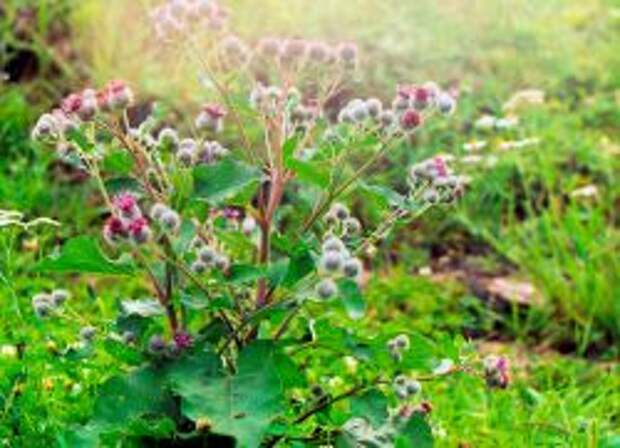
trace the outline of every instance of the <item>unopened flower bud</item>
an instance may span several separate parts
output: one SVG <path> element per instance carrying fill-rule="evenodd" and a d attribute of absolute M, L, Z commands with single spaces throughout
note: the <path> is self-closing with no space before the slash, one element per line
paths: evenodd
<path fill-rule="evenodd" d="M 338 57 L 341 63 L 347 68 L 354 68 L 357 64 L 358 53 L 358 49 L 356 45 L 351 43 L 343 43 L 338 47 L 337 51 Z"/>
<path fill-rule="evenodd" d="M 335 282 L 331 279 L 324 279 L 316 286 L 316 291 L 320 298 L 325 300 L 333 297 L 338 293 L 338 288 Z"/>
<path fill-rule="evenodd" d="M 351 116 L 356 123 L 361 123 L 368 119 L 369 115 L 369 111 L 366 104 L 362 102 L 354 104 L 350 109 Z"/>
<path fill-rule="evenodd" d="M 217 134 L 223 130 L 223 119 L 226 114 L 226 110 L 218 104 L 209 104 L 205 105 L 195 120 L 195 124 L 198 129 L 206 129 Z"/>
<path fill-rule="evenodd" d="M 444 92 L 439 95 L 437 99 L 437 107 L 440 112 L 445 115 L 449 115 L 453 113 L 456 108 L 456 102 L 452 96 Z"/>
<path fill-rule="evenodd" d="M 195 152 L 193 148 L 188 146 L 181 146 L 178 150 L 176 156 L 177 160 L 183 165 L 187 167 L 192 166 L 194 162 Z"/>
<path fill-rule="evenodd" d="M 430 204 L 436 204 L 439 202 L 440 196 L 437 190 L 436 190 L 432 188 L 426 190 L 423 194 L 422 199 Z"/>
<path fill-rule="evenodd" d="M 56 118 L 51 114 L 43 114 L 38 120 L 32 132 L 31 137 L 33 140 L 37 141 L 54 140 L 58 138 L 59 134 L 58 124 Z"/>
<path fill-rule="evenodd" d="M 330 212 L 340 220 L 343 221 L 349 217 L 349 212 L 348 208 L 344 205 L 340 203 L 334 203 L 330 209 Z"/>
<path fill-rule="evenodd" d="M 407 383 L 407 393 L 410 395 L 414 395 L 420 393 L 422 389 L 421 383 L 419 381 L 415 380 L 409 380 Z"/>
<path fill-rule="evenodd" d="M 128 87 L 124 81 L 116 80 L 109 83 L 106 88 L 107 92 L 108 106 L 110 110 L 123 110 L 131 106 L 134 100 L 133 91 Z"/>
<path fill-rule="evenodd" d="M 269 57 L 274 58 L 279 56 L 282 50 L 282 43 L 279 39 L 273 38 L 264 38 L 259 41 L 257 49 L 260 54 L 265 57 Z"/>
<path fill-rule="evenodd" d="M 201 260 L 200 259 L 195 261 L 191 264 L 191 270 L 196 274 L 202 274 L 206 272 L 208 268 L 207 264 L 206 264 Z"/>
<path fill-rule="evenodd" d="M 177 131 L 171 128 L 165 128 L 159 132 L 158 141 L 159 146 L 170 149 L 170 150 L 174 151 L 178 148 L 179 142 L 179 137 Z"/>
<path fill-rule="evenodd" d="M 126 344 L 132 344 L 136 342 L 137 338 L 136 334 L 132 331 L 125 331 L 121 336 L 122 341 Z"/>
<path fill-rule="evenodd" d="M 43 318 L 48 317 L 51 313 L 54 307 L 51 296 L 44 293 L 40 293 L 35 295 L 32 299 L 32 303 L 33 309 L 38 318 Z"/>
<path fill-rule="evenodd" d="M 360 233 L 362 227 L 360 222 L 357 218 L 349 217 L 343 221 L 343 225 L 347 235 L 356 235 Z"/>
<path fill-rule="evenodd" d="M 85 121 L 89 121 L 94 117 L 97 112 L 98 108 L 98 102 L 97 95 L 95 91 L 91 89 L 87 89 L 82 92 L 81 97 L 81 101 L 79 109 L 77 110 L 77 114 L 79 118 Z"/>
<path fill-rule="evenodd" d="M 395 346 L 402 350 L 408 350 L 410 343 L 409 337 L 405 334 L 401 334 L 396 337 L 393 340 L 395 344 Z"/>
<path fill-rule="evenodd" d="M 366 101 L 366 107 L 369 114 L 372 118 L 378 118 L 381 113 L 383 109 L 383 108 L 382 104 L 380 100 L 376 98 L 371 98 Z"/>
<path fill-rule="evenodd" d="M 152 207 L 149 214 L 152 220 L 157 221 L 161 220 L 162 217 L 169 209 L 165 204 L 161 203 L 155 203 Z"/>
<path fill-rule="evenodd" d="M 322 269 L 327 272 L 331 272 L 331 273 L 340 271 L 342 267 L 344 262 L 343 257 L 341 253 L 336 251 L 328 251 L 323 254 L 320 264 Z"/>
<path fill-rule="evenodd" d="M 422 121 L 422 117 L 419 112 L 413 109 L 407 109 L 402 115 L 400 119 L 400 123 L 401 127 L 404 131 L 412 131 L 416 129 L 421 125 Z"/>
<path fill-rule="evenodd" d="M 188 332 L 184 331 L 178 331 L 174 334 L 173 339 L 175 344 L 178 349 L 183 350 L 189 348 L 193 345 L 193 338 Z"/>
<path fill-rule="evenodd" d="M 229 267 L 230 263 L 229 258 L 223 255 L 218 255 L 215 260 L 214 264 L 217 269 L 221 271 L 226 271 Z"/>
<path fill-rule="evenodd" d="M 349 258 L 344 264 L 343 271 L 346 276 L 350 278 L 356 278 L 360 276 L 363 270 L 363 266 L 361 261 L 356 258 Z"/>
<path fill-rule="evenodd" d="M 344 251 L 346 248 L 343 242 L 338 238 L 334 236 L 330 236 L 332 237 L 327 238 L 323 244 L 322 247 L 322 251 L 325 252 L 333 251 L 340 252 Z"/>
<path fill-rule="evenodd" d="M 254 231 L 256 228 L 256 221 L 253 217 L 249 216 L 245 216 L 247 217 L 243 220 L 241 228 L 242 228 L 242 232 L 246 235 L 251 235 Z"/>
<path fill-rule="evenodd" d="M 115 216 L 111 216 L 106 222 L 104 226 L 103 233 L 104 238 L 108 244 L 115 245 L 121 242 L 126 239 L 129 235 L 129 231 L 128 227 L 123 220 Z"/>
<path fill-rule="evenodd" d="M 210 265 L 214 263 L 217 256 L 217 253 L 211 247 L 205 246 L 200 249 L 198 253 L 198 256 L 201 261 L 208 265 Z"/>
<path fill-rule="evenodd" d="M 396 122 L 396 117 L 393 111 L 389 110 L 384 110 L 378 115 L 378 120 L 381 125 L 384 129 L 392 127 Z"/>
<path fill-rule="evenodd" d="M 85 342 L 91 342 L 94 338 L 96 333 L 96 329 L 94 327 L 90 326 L 86 326 L 81 328 L 79 334 L 81 339 Z"/>
<path fill-rule="evenodd" d="M 137 219 L 136 219 L 129 224 L 129 233 L 134 244 L 141 245 L 146 243 L 151 239 L 152 233 L 147 220 L 142 217 Z"/>
<path fill-rule="evenodd" d="M 161 355 L 165 351 L 166 347 L 166 343 L 160 335 L 153 335 L 149 340 L 148 345 L 148 349 L 151 354 L 157 355 Z"/>
<path fill-rule="evenodd" d="M 306 54 L 307 48 L 307 42 L 302 39 L 289 39 L 283 43 L 282 58 L 284 63 L 289 63 L 298 60 L 302 59 Z"/>
<path fill-rule="evenodd" d="M 331 50 L 329 46 L 322 42 L 313 42 L 309 44 L 308 55 L 310 60 L 316 63 L 323 63 L 328 61 L 330 57 Z"/>
<path fill-rule="evenodd" d="M 172 210 L 168 209 L 162 213 L 161 217 L 159 221 L 163 228 L 170 232 L 175 233 L 178 231 L 181 225 L 181 219 L 178 213 Z"/>
<path fill-rule="evenodd" d="M 69 299 L 70 295 L 69 291 L 68 291 L 64 289 L 57 289 L 53 290 L 50 296 L 51 296 L 51 300 L 54 306 L 59 307 L 57 306 L 61 306 Z"/>

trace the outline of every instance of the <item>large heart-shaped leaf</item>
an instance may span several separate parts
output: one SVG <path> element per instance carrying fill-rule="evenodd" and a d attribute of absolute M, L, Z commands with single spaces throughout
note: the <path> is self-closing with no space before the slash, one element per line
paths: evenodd
<path fill-rule="evenodd" d="M 82 273 L 98 274 L 121 275 L 131 275 L 134 271 L 134 266 L 130 263 L 111 260 L 104 255 L 99 246 L 93 238 L 88 236 L 82 236 L 70 240 L 63 246 L 59 254 L 48 257 L 37 264 L 34 269 L 39 272 Z"/>
<path fill-rule="evenodd" d="M 278 352 L 273 344 L 266 341 L 257 341 L 243 350 L 239 356 L 236 375 L 202 376 L 191 375 L 184 381 L 176 381 L 173 388 L 182 398 L 182 413 L 193 420 L 204 418 L 210 420 L 213 433 L 235 436 L 241 448 L 254 448 L 259 446 L 270 423 L 283 409 L 283 382 L 278 369 L 278 363 L 283 355 Z"/>
<path fill-rule="evenodd" d="M 352 399 L 351 402 L 351 416 L 364 418 L 369 421 L 372 426 L 376 429 L 380 427 L 387 422 L 389 416 L 388 411 L 388 401 L 385 395 L 375 389 L 371 389 L 363 394 Z"/>
<path fill-rule="evenodd" d="M 206 200 L 212 203 L 219 203 L 236 195 L 243 191 L 253 183 L 258 183 L 261 177 L 261 172 L 257 169 L 243 163 L 230 159 L 226 159 L 214 165 L 202 165 L 195 168 L 193 172 L 194 180 L 194 193 L 197 198 Z"/>
<path fill-rule="evenodd" d="M 147 367 L 135 371 L 125 376 L 117 376 L 110 379 L 100 388 L 95 408 L 94 422 L 101 427 L 114 427 L 119 424 L 123 426 L 136 419 L 146 415 L 152 416 L 157 415 L 164 415 L 173 409 L 174 403 L 164 387 L 166 377 L 158 369 Z"/>
<path fill-rule="evenodd" d="M 432 448 L 434 443 L 433 440 L 432 431 L 426 419 L 420 414 L 414 414 L 400 431 L 397 437 L 395 445 L 396 448 Z"/>

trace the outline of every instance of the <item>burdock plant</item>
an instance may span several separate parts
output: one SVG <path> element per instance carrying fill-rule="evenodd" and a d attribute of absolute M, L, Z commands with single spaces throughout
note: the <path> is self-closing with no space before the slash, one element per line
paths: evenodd
<path fill-rule="evenodd" d="M 409 191 L 398 193 L 387 186 L 369 183 L 368 174 L 393 149 L 407 144 L 432 116 L 452 114 L 456 101 L 433 84 L 398 86 L 394 99 L 385 103 L 375 98 L 338 101 L 359 63 L 359 49 L 352 43 L 332 44 L 295 38 L 266 38 L 253 45 L 232 34 L 226 24 L 227 13 L 213 1 L 170 0 L 152 12 L 155 35 L 166 45 L 189 47 L 209 81 L 205 104 L 190 119 L 175 122 L 152 106 L 153 113 L 139 124 L 132 117 L 132 106 L 141 100 L 125 82 L 115 80 L 99 90 L 87 89 L 70 95 L 58 108 L 42 116 L 32 133 L 34 139 L 58 148 L 59 157 L 91 175 L 107 211 L 101 231 L 104 249 L 88 236 L 67 241 L 58 255 L 41 260 L 39 270 L 140 277 L 150 286 L 154 299 L 135 298 L 123 302 L 118 319 L 102 328 L 83 328 L 79 336 L 88 343 L 133 353 L 119 358 L 133 365 L 126 375 L 109 379 L 101 388 L 92 421 L 64 435 L 69 447 L 78 440 L 95 444 L 99 437 L 205 438 L 224 436 L 243 447 L 272 446 L 299 438 L 323 445 L 338 438 L 355 446 L 415 445 L 431 441 L 431 429 L 420 382 L 441 378 L 432 371 L 444 354 L 430 341 L 408 328 L 407 334 L 386 332 L 370 339 L 355 329 L 364 313 L 363 284 L 372 263 L 372 248 L 394 228 L 417 218 L 429 208 L 452 202 L 464 192 L 464 179 L 452 172 L 445 159 L 433 158 L 402 172 Z M 378 228 L 370 230 L 348 204 L 358 192 L 385 204 L 385 216 Z M 35 313 L 45 319 L 54 317 L 54 303 L 37 297 L 33 302 Z M 471 371 L 473 359 L 457 348 L 452 372 Z M 339 377 L 340 381 L 324 381 L 317 400 L 312 370 L 320 366 L 323 375 Z M 349 405 L 329 414 L 333 405 L 348 400 Z M 207 37 L 207 48 L 195 51 L 200 38 Z M 373 416 L 365 412 L 371 406 L 379 411 Z"/>

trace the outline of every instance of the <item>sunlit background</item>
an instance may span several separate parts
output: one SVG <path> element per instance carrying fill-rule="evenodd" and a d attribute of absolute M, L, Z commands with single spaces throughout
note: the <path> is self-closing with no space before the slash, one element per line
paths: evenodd
<path fill-rule="evenodd" d="M 350 0 L 344 1 L 322 0 L 238 0 L 225 3 L 231 12 L 231 29 L 249 41 L 265 36 L 319 38 L 333 41 L 352 40 L 359 44 L 363 52 L 362 70 L 357 75 L 368 90 L 377 85 L 390 85 L 397 81 L 415 81 L 434 79 L 444 84 L 452 82 L 471 89 L 484 88 L 486 84 L 501 81 L 499 86 L 486 86 L 507 94 L 516 88 L 548 85 L 573 77 L 581 79 L 603 69 L 608 77 L 617 72 L 618 56 L 608 41 L 613 38 L 608 31 L 620 21 L 617 10 L 609 9 L 605 1 L 527 0 Z M 72 18 L 77 27 L 76 43 L 82 54 L 88 55 L 90 74 L 95 80 L 125 78 L 155 92 L 164 87 L 170 94 L 192 96 L 199 87 L 196 76 L 187 66 L 187 54 L 171 52 L 154 39 L 148 23 L 148 12 L 154 3 L 145 1 L 107 0 L 86 0 L 76 3 Z"/>

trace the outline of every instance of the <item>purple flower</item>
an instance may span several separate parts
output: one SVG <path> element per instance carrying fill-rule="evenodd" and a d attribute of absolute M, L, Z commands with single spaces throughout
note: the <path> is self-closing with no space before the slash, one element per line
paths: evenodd
<path fill-rule="evenodd" d="M 178 350 L 182 350 L 190 348 L 194 343 L 192 336 L 187 332 L 182 330 L 176 332 L 173 338 L 175 344 Z"/>

